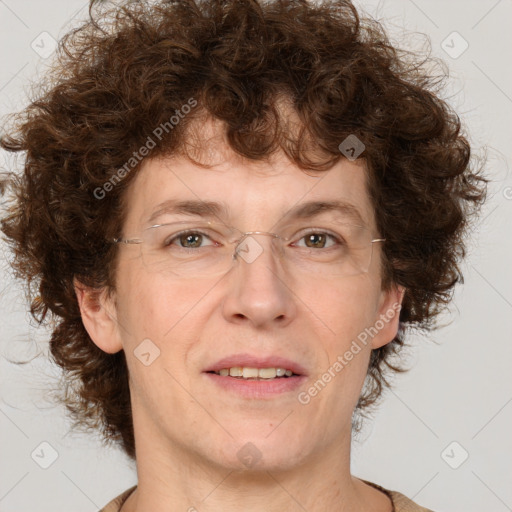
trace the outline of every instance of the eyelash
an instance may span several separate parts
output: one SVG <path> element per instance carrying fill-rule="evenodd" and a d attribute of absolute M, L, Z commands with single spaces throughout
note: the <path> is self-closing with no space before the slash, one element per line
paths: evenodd
<path fill-rule="evenodd" d="M 185 235 L 191 234 L 204 236 L 213 241 L 210 236 L 206 233 L 201 231 L 195 230 L 187 230 L 174 234 L 172 238 L 164 242 L 164 247 L 170 247 L 173 243 L 181 237 Z M 303 240 L 307 236 L 311 234 L 319 234 L 326 235 L 336 242 L 335 243 L 339 245 L 343 245 L 343 241 L 340 237 L 322 229 L 318 228 L 311 228 L 308 232 L 303 234 L 298 240 Z M 179 247 L 180 249 L 194 251 L 202 247 L 196 248 Z M 330 248 L 324 248 L 326 250 Z"/>

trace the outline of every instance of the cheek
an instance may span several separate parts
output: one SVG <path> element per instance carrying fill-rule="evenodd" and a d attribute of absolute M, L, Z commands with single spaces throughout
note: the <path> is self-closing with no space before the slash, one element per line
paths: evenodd
<path fill-rule="evenodd" d="M 366 334 L 365 330 L 373 324 L 378 302 L 378 293 L 372 280 L 359 277 L 358 279 L 346 279 L 337 286 L 330 286 L 325 288 L 322 294 L 317 295 L 315 306 L 311 308 L 329 329 L 323 329 L 324 336 L 319 339 L 325 352 L 319 377 L 331 389 L 323 398 L 325 408 L 338 412 L 340 422 L 345 414 L 354 407 L 360 394 L 367 371 L 371 349 L 370 339 Z M 344 397 L 342 401 L 345 404 L 340 403 L 340 397 Z"/>
<path fill-rule="evenodd" d="M 140 343 L 145 337 L 154 340 L 159 346 L 163 346 L 168 338 L 175 332 L 185 328 L 189 329 L 194 326 L 187 322 L 187 317 L 194 308 L 207 293 L 209 287 L 201 286 L 201 282 L 194 282 L 186 286 L 161 274 L 144 272 L 137 260 L 127 261 L 120 270 L 117 285 L 117 310 L 123 339 L 129 338 L 129 344 Z"/>
<path fill-rule="evenodd" d="M 336 283 L 329 282 L 329 286 L 318 287 L 307 293 L 298 294 L 301 300 L 317 319 L 319 324 L 323 325 L 323 332 L 328 335 L 324 339 L 329 341 L 332 349 L 341 350 L 373 323 L 378 303 L 378 293 L 372 280 L 359 275 L 357 278 L 346 278 Z"/>
<path fill-rule="evenodd" d="M 177 381 L 189 389 L 191 376 L 187 364 L 194 346 L 200 338 L 206 322 L 205 315 L 201 316 L 201 306 L 212 285 L 207 286 L 197 281 L 186 286 L 159 275 L 131 271 L 125 273 L 124 281 L 120 282 L 118 288 L 120 298 L 118 308 L 122 324 L 121 335 L 131 377 L 131 385 L 134 396 L 142 398 L 142 402 L 151 402 L 157 409 L 161 407 L 162 400 L 176 408 L 184 401 L 190 400 Z M 151 361 L 150 366 L 144 366 L 138 358 L 149 352 Z"/>
<path fill-rule="evenodd" d="M 118 294 L 117 309 L 121 335 L 129 369 L 132 395 L 141 408 L 147 408 L 164 423 L 166 409 L 161 404 L 166 403 L 169 407 L 177 408 L 182 407 L 182 403 L 190 400 L 178 382 L 189 388 L 185 359 L 191 343 L 199 336 L 196 330 L 201 328 L 200 322 L 194 319 L 194 306 L 205 294 L 192 287 L 178 286 L 160 275 L 143 272 L 137 269 L 125 268 L 118 282 L 117 290 Z M 150 354 L 146 360 L 150 364 L 144 365 L 143 356 L 146 352 Z"/>

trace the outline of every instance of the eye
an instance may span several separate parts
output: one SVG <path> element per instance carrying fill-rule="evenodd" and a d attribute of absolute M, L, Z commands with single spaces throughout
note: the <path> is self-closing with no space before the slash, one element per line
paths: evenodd
<path fill-rule="evenodd" d="M 174 245 L 175 240 L 179 243 L 178 247 L 189 249 L 200 248 L 203 241 L 210 240 L 210 237 L 205 233 L 198 231 L 194 231 L 190 230 L 188 231 L 184 231 L 170 236 L 165 239 L 163 245 L 164 247 L 168 247 Z M 213 246 L 213 243 L 208 244 Z"/>
<path fill-rule="evenodd" d="M 311 231 L 304 235 L 298 240 L 305 241 L 305 247 L 310 248 L 314 248 L 323 249 L 328 248 L 333 246 L 327 246 L 329 239 L 335 242 L 333 245 L 340 244 L 341 240 L 337 237 L 327 232 L 317 230 L 319 231 Z"/>

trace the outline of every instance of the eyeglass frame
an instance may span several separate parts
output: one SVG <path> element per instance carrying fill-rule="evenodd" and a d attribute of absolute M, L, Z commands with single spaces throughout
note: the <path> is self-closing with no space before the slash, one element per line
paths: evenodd
<path fill-rule="evenodd" d="M 248 235 L 258 234 L 271 236 L 278 239 L 289 241 L 276 233 L 261 231 L 250 231 L 248 232 L 243 232 L 240 238 L 231 243 L 236 243 L 234 251 L 232 255 L 232 260 L 235 260 L 238 253 L 239 246 Z M 138 238 L 121 238 L 117 237 L 111 239 L 111 242 L 115 243 L 134 244 L 132 245 L 142 244 L 145 240 Z M 162 227 L 174 223 L 166 223 L 162 224 L 157 224 L 144 228 L 143 231 L 145 231 L 154 228 Z M 373 248 L 373 243 L 380 242 L 385 242 L 387 238 L 375 238 L 370 240 L 370 244 Z M 235 226 L 226 225 L 230 228 L 240 232 Z M 370 230 L 367 226 L 357 226 L 366 229 Z M 212 223 L 207 220 L 208 225 Z M 361 272 L 366 274 L 367 271 Z"/>

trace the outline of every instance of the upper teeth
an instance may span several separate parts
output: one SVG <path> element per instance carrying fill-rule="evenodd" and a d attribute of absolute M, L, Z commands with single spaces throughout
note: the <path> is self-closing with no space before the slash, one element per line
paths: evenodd
<path fill-rule="evenodd" d="M 227 376 L 249 378 L 261 378 L 268 379 L 285 376 L 289 377 L 293 375 L 293 371 L 283 368 L 262 368 L 240 367 L 233 367 L 219 370 L 217 373 L 222 376 Z"/>

